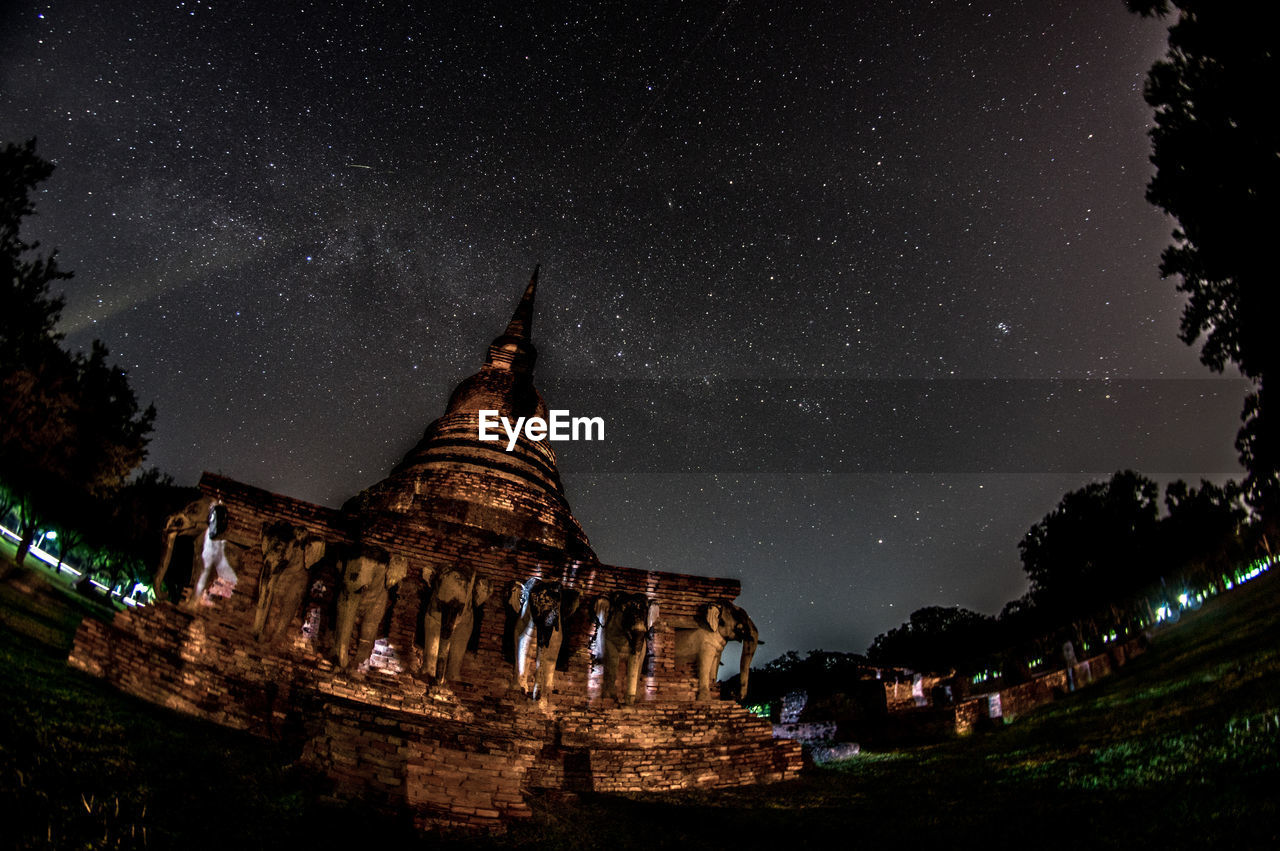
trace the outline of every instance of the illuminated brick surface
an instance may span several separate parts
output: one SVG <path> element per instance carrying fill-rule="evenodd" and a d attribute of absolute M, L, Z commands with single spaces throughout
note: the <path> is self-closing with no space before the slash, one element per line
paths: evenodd
<path fill-rule="evenodd" d="M 531 284 L 505 333 L 496 339 L 480 372 L 458 385 L 445 411 L 387 478 L 353 497 L 338 511 L 206 473 L 199 487 L 228 507 L 237 584 L 214 584 L 193 615 L 167 603 L 120 613 L 111 625 L 91 620 L 82 623 L 69 662 L 149 701 L 270 738 L 302 737 L 304 762 L 329 774 L 336 798 L 360 797 L 391 810 L 409 811 L 421 826 L 499 827 L 504 819 L 528 815 L 523 789 L 655 790 L 772 782 L 795 776 L 802 764 L 799 744 L 772 739 L 771 726 L 730 702 L 696 703 L 693 663 L 675 663 L 675 629 L 694 627 L 693 614 L 706 601 L 737 598 L 738 581 L 601 565 L 568 505 L 549 443 L 521 440 L 514 453 L 477 438 L 477 410 L 494 408 L 507 416 L 546 415 L 546 406 L 530 381 L 535 354 L 529 338 L 535 282 Z M 261 564 L 259 545 L 264 528 L 279 520 L 303 527 L 328 541 L 330 553 L 357 541 L 408 559 L 408 574 L 396 589 L 371 659 L 357 670 L 339 671 L 332 662 L 339 564 L 330 556 L 314 567 L 307 596 L 278 645 L 260 645 L 251 635 Z M 582 594 L 582 604 L 566 625 L 567 667 L 558 672 L 547 710 L 509 689 L 513 665 L 503 646 L 509 623 L 505 602 L 507 584 L 534 577 L 559 580 Z M 495 593 L 481 611 L 477 647 L 462 664 L 462 682 L 430 687 L 415 675 L 421 662 L 419 622 L 427 575 L 461 561 L 493 582 Z M 619 708 L 601 694 L 600 663 L 592 658 L 591 599 L 618 589 L 656 597 L 661 611 L 635 707 Z"/>

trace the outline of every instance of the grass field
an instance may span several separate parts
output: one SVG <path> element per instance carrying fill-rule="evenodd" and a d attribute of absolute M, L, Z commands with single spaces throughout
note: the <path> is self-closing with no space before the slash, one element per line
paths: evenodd
<path fill-rule="evenodd" d="M 929 746 L 860 756 L 785 784 L 740 790 L 649 795 L 550 795 L 534 798 L 535 817 L 499 838 L 419 837 L 397 822 L 352 806 L 323 806 L 324 779 L 293 768 L 289 749 L 168 712 L 124 696 L 67 667 L 63 660 L 76 622 L 94 611 L 46 592 L 34 597 L 7 583 L 0 586 L 0 809 L 0 848 L 271 848 L 452 847 L 653 848 L 705 846 L 790 848 L 800 843 L 907 843 L 907 847 L 1029 846 L 1035 848 L 1280 847 L 1280 616 L 1280 578 L 1268 575 L 1212 602 L 1158 635 L 1151 650 L 1113 677 L 991 733 Z"/>

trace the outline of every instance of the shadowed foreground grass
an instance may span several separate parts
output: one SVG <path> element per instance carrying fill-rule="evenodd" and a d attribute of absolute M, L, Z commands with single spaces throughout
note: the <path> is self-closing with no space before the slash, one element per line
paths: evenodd
<path fill-rule="evenodd" d="M 0 628 L 0 807 L 0 847 L 292 848 L 363 847 L 375 842 L 407 848 L 453 846 L 598 848 L 666 848 L 697 844 L 788 848 L 799 842 L 909 843 L 909 847 L 984 843 L 996 847 L 1179 847 L 1231 845 L 1246 848 L 1280 848 L 1280 808 L 1273 791 L 1280 783 L 1280 581 L 1269 575 L 1209 605 L 1159 636 L 1151 651 L 1113 677 L 994 732 L 938 745 L 857 757 L 786 784 L 740 790 L 641 795 L 547 795 L 535 799 L 535 817 L 496 839 L 417 837 L 397 822 L 354 807 L 318 804 L 325 780 L 292 767 L 290 750 L 140 703 L 64 666 L 65 651 Z M 0 587 L 0 608 L 22 612 L 24 597 Z M 71 630 L 79 614 L 67 613 L 63 627 Z"/>

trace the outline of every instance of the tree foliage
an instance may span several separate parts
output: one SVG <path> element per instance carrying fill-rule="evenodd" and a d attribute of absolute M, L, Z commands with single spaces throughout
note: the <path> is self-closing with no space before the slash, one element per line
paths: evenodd
<path fill-rule="evenodd" d="M 908 622 L 876 637 L 868 652 L 868 657 L 874 664 L 901 666 L 918 671 L 945 672 L 951 669 L 971 673 L 983 668 L 993 647 L 995 618 L 959 607 L 933 607 L 919 609 L 912 613 Z"/>
<path fill-rule="evenodd" d="M 112 495 L 107 510 L 96 513 L 80 526 L 90 566 L 112 585 L 148 580 L 154 573 L 160 555 L 163 528 L 166 518 L 201 496 L 197 488 L 179 486 L 167 475 L 152 467 L 137 475 Z"/>
<path fill-rule="evenodd" d="M 1248 559 L 1248 555 L 1240 534 L 1248 516 L 1242 503 L 1240 486 L 1233 481 L 1221 486 L 1203 480 L 1197 489 L 1180 480 L 1166 486 L 1165 503 L 1168 515 L 1161 521 L 1162 555 L 1162 575 L 1182 586 L 1204 587 Z"/>
<path fill-rule="evenodd" d="M 1079 626 L 1088 620 L 1118 626 L 1137 605 L 1160 588 L 1204 588 L 1249 556 L 1241 535 L 1248 516 L 1242 502 L 1240 486 L 1233 482 L 1219 485 L 1203 480 L 1197 488 L 1178 480 L 1167 485 L 1164 498 L 1165 515 L 1161 518 L 1158 485 L 1131 471 L 1120 471 L 1105 482 L 1095 482 L 1064 495 L 1056 508 L 1030 529 L 1019 546 L 1032 591 L 1018 618 L 1026 621 L 1029 609 L 1045 631 L 1073 625 L 1078 638 L 1086 631 Z"/>
<path fill-rule="evenodd" d="M 872 664 L 905 666 L 918 671 L 975 673 L 992 668 L 1001 671 L 1006 684 L 1028 677 L 1027 659 L 1055 654 L 1064 638 L 1090 643 L 1113 630 L 1120 632 L 1151 616 L 1150 606 L 1168 605 L 1180 592 L 1202 590 L 1217 583 L 1249 557 L 1248 518 L 1239 484 L 1201 481 L 1198 487 L 1176 480 L 1165 488 L 1163 518 L 1158 484 L 1132 471 L 1118 471 L 1108 479 L 1065 493 L 1055 509 L 1030 528 L 1018 547 L 1031 588 L 1026 595 L 1005 605 L 997 619 L 956 607 L 928 607 L 913 612 L 908 622 L 876 637 L 867 654 Z"/>
<path fill-rule="evenodd" d="M 790 690 L 803 689 L 815 696 L 850 690 L 854 684 L 868 676 L 867 658 L 860 654 L 814 649 L 802 657 L 795 651 L 789 651 L 752 673 L 751 685 L 755 699 L 764 700 L 781 696 Z"/>
<path fill-rule="evenodd" d="M 1260 389 L 1246 397 L 1242 418 L 1244 422 L 1235 444 L 1241 463 L 1248 472 L 1242 485 L 1242 491 L 1249 504 L 1258 512 L 1262 519 L 1261 533 L 1274 537 L 1280 524 L 1280 426 L 1274 404 L 1264 406 L 1264 392 Z"/>
<path fill-rule="evenodd" d="M 7 143 L 0 147 L 0 369 L 6 376 L 15 369 L 36 367 L 49 358 L 62 339 L 55 329 L 64 303 L 62 297 L 51 294 L 50 286 L 53 282 L 70 278 L 71 274 L 58 268 L 55 250 L 43 256 L 38 254 L 39 242 L 24 242 L 20 232 L 22 220 L 35 212 L 31 192 L 52 174 L 53 166 L 35 154 L 35 139 L 20 145 Z"/>
<path fill-rule="evenodd" d="M 1146 198 L 1177 221 L 1172 243 L 1162 254 L 1161 273 L 1179 278 L 1178 289 L 1189 297 L 1181 321 L 1181 338 L 1189 345 L 1201 340 L 1201 361 L 1217 372 L 1232 364 L 1258 385 L 1243 412 L 1244 427 L 1236 444 L 1249 475 L 1243 485 L 1252 505 L 1269 518 L 1275 518 L 1280 482 L 1277 416 L 1268 409 L 1265 391 L 1280 365 L 1273 338 L 1277 316 L 1277 266 L 1271 241 L 1280 229 L 1280 114 L 1273 105 L 1280 87 L 1280 53 L 1274 45 L 1280 22 L 1280 4 L 1224 2 L 1209 0 L 1127 0 L 1130 10 L 1147 16 L 1177 14 L 1169 30 L 1167 55 L 1150 69 L 1145 89 L 1146 101 L 1155 109 L 1151 159 L 1157 170 L 1148 187 Z"/>
<path fill-rule="evenodd" d="M 51 293 L 51 283 L 71 277 L 57 266 L 56 253 L 37 254 L 38 244 L 21 238 L 22 220 L 35 212 L 31 195 L 53 168 L 36 154 L 34 140 L 21 145 L 6 144 L 0 148 L 0 480 L 9 492 L 22 526 L 19 563 L 35 537 L 37 524 L 52 525 L 110 510 L 105 505 L 143 461 L 155 414 L 153 407 L 141 411 L 124 371 L 108 363 L 109 352 L 101 342 L 94 340 L 87 354 L 66 352 L 57 329 L 63 298 Z"/>
<path fill-rule="evenodd" d="M 1157 560 L 1157 534 L 1159 514 L 1159 488 L 1156 483 L 1132 471 L 1118 471 L 1107 482 L 1094 482 L 1064 495 L 1056 508 L 1030 529 L 1019 545 L 1023 566 L 1031 585 L 1031 597 L 1038 610 L 1061 623 L 1086 618 L 1102 608 L 1127 601 L 1152 577 Z"/>

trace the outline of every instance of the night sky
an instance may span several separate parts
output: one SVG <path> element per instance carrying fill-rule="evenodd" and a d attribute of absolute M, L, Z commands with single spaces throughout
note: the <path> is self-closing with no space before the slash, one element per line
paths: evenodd
<path fill-rule="evenodd" d="M 1165 25 L 1127 14 L 1121 1 L 598 3 L 221 3 L 85 2 L 5 4 L 0 14 L 0 140 L 39 138 L 39 153 L 57 164 L 26 235 L 43 239 L 73 271 L 62 327 L 74 347 L 100 337 L 128 372 L 139 399 L 160 411 L 148 461 L 189 484 L 204 470 L 331 506 L 381 478 L 439 414 L 456 382 L 480 368 L 488 342 L 503 329 L 535 263 L 543 265 L 533 336 L 540 352 L 537 384 L 551 406 L 606 419 L 605 444 L 557 444 L 568 497 L 603 562 L 737 578 L 765 642 L 758 662 L 790 649 L 864 650 L 872 638 L 926 605 L 960 605 L 991 613 L 1026 590 L 1016 543 L 1069 490 L 1128 466 L 1161 480 L 1239 475 L 1232 446 L 1245 386 L 1210 374 L 1176 335 L 1182 299 L 1156 269 L 1173 225 L 1145 202 L 1150 111 L 1140 96 L 1147 67 L 1164 52 Z"/>

